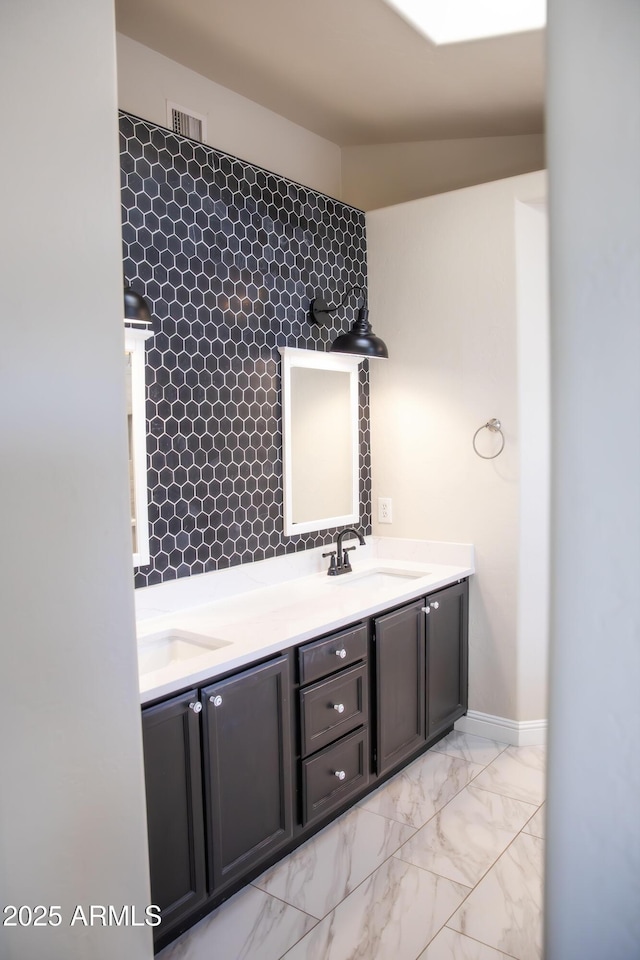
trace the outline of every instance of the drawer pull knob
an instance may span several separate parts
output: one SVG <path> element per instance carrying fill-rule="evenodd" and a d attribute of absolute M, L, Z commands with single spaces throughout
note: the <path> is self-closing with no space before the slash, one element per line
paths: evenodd
<path fill-rule="evenodd" d="M 425 607 L 421 608 L 424 613 L 428 615 L 430 612 L 430 607 L 426 606 L 428 607 Z"/>
<path fill-rule="evenodd" d="M 339 713 L 339 715 L 343 713 L 345 709 L 344 704 L 340 703 L 333 705 L 333 709 Z"/>
<path fill-rule="evenodd" d="M 209 699 L 212 704 L 217 707 L 222 705 L 222 697 L 219 695 L 212 695 Z"/>
<path fill-rule="evenodd" d="M 343 648 L 342 648 L 335 651 L 336 656 L 342 659 L 346 658 L 347 654 L 347 651 Z"/>
<path fill-rule="evenodd" d="M 334 774 L 337 779 L 341 781 L 345 780 L 346 776 L 346 775 L 345 771 L 341 770 L 339 771 L 335 771 Z"/>
<path fill-rule="evenodd" d="M 437 601 L 433 602 L 430 605 L 432 608 L 437 609 L 439 608 L 439 602 Z"/>
<path fill-rule="evenodd" d="M 194 702 L 189 703 L 189 708 L 196 714 L 200 713 L 202 710 L 202 703 L 198 701 Z"/>

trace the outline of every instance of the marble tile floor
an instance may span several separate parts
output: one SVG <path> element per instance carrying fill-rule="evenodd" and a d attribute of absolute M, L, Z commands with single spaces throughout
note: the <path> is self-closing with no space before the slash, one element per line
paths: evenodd
<path fill-rule="evenodd" d="M 506 960 L 540 960 L 542 953 L 542 866 L 543 862 L 545 747 L 515 747 L 454 731 L 428 752 L 239 893 L 159 954 L 159 960 Z"/>

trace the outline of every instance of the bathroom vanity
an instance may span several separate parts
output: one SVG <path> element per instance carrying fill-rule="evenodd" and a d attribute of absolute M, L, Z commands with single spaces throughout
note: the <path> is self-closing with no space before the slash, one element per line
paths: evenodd
<path fill-rule="evenodd" d="M 331 579 L 322 572 L 293 578 L 219 600 L 169 612 L 140 622 L 139 639 L 152 901 L 162 907 L 163 922 L 157 930 L 156 949 L 162 947 L 449 732 L 467 707 L 468 576 L 473 572 L 472 551 L 464 563 L 439 564 L 376 557 L 369 546 L 355 555 L 362 558 L 353 574 Z M 163 666 L 141 672 L 151 648 L 174 645 Z M 214 644 L 206 653 L 197 653 L 197 642 Z"/>

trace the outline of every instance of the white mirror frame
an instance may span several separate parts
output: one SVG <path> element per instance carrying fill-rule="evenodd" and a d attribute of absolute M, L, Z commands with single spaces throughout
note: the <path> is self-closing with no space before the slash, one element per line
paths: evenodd
<path fill-rule="evenodd" d="M 132 445 L 131 457 L 133 466 L 134 484 L 133 496 L 135 512 L 136 538 L 137 551 L 133 553 L 133 565 L 137 567 L 150 563 L 149 540 L 146 436 L 145 341 L 154 334 L 151 331 L 125 327 L 125 354 L 131 355 Z"/>
<path fill-rule="evenodd" d="M 279 347 L 282 358 L 281 383 L 282 387 L 283 457 L 284 535 L 289 536 L 331 528 L 358 522 L 360 518 L 359 469 L 359 426 L 358 403 L 359 398 L 358 367 L 362 361 L 361 357 L 288 347 Z M 301 367 L 319 370 L 341 371 L 349 374 L 349 414 L 352 438 L 351 451 L 352 484 L 351 497 L 352 511 L 346 515 L 326 517 L 295 523 L 292 516 L 293 490 L 292 443 L 292 419 L 291 400 L 292 394 L 291 369 Z"/>

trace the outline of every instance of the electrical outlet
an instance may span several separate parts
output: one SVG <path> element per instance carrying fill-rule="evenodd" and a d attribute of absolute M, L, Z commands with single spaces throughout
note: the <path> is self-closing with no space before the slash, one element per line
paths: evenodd
<path fill-rule="evenodd" d="M 378 497 L 378 523 L 392 523 L 392 498 L 386 497 Z"/>

